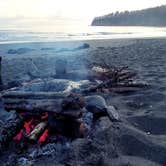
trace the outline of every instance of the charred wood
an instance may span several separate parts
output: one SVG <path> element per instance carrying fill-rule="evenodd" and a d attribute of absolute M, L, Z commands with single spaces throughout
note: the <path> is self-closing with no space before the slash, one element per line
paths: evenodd
<path fill-rule="evenodd" d="M 5 123 L 1 128 L 0 126 L 0 154 L 4 149 L 14 137 L 14 135 L 15 137 L 22 128 L 24 124 L 24 120 L 21 116 L 14 114 L 12 118 Z"/>

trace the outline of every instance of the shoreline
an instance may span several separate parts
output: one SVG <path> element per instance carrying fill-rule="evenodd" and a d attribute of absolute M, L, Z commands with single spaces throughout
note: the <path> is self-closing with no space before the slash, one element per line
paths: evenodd
<path fill-rule="evenodd" d="M 158 36 L 154 37 L 156 36 L 150 37 L 152 36 L 146 37 L 136 37 L 132 36 L 134 37 L 124 37 L 108 38 L 102 38 L 86 39 L 67 39 L 63 40 L 47 41 L 8 41 L 0 42 L 0 46 L 3 45 L 7 45 L 22 44 L 36 44 L 51 43 L 49 44 L 58 43 L 68 43 L 83 42 L 89 42 L 104 41 L 102 42 L 113 40 L 150 40 L 161 39 L 165 40 L 166 38 L 166 36 Z"/>

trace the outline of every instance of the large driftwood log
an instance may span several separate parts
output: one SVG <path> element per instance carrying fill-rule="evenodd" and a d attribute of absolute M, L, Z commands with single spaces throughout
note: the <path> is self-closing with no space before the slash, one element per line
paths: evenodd
<path fill-rule="evenodd" d="M 51 112 L 58 113 L 61 109 L 62 99 L 58 99 L 54 100 L 47 99 L 37 100 L 29 99 L 9 98 L 5 98 L 4 100 L 3 98 L 4 108 L 8 111 L 15 110 L 19 112 L 25 112 L 34 113 L 38 113 Z"/>
<path fill-rule="evenodd" d="M 40 99 L 36 99 L 37 95 L 34 100 L 34 94 L 31 99 L 29 95 L 27 99 L 27 93 L 20 93 L 13 92 L 9 93 L 9 92 L 5 95 L 4 93 L 3 98 L 4 108 L 8 111 L 15 110 L 18 112 L 27 112 L 33 114 L 37 114 L 35 113 L 41 114 L 47 112 L 51 112 L 55 114 L 63 114 L 67 116 L 67 114 L 71 115 L 72 117 L 72 112 L 79 113 L 85 105 L 84 98 L 81 96 L 77 94 L 71 94 L 68 96 L 55 96 L 55 99 L 46 99 L 51 96 L 49 92 L 47 96 L 44 92 L 46 98 Z M 20 96 L 16 96 L 17 93 Z M 20 98 L 21 95 L 23 97 L 21 98 Z"/>
<path fill-rule="evenodd" d="M 7 91 L 9 92 L 5 92 L 2 97 L 5 98 L 13 98 L 28 99 L 56 99 L 63 98 L 69 95 L 69 93 L 57 92 L 32 92 L 16 91 Z"/>
<path fill-rule="evenodd" d="M 47 122 L 43 122 L 39 123 L 27 137 L 30 142 L 33 143 L 37 142 L 39 138 L 46 128 L 48 124 Z"/>
<path fill-rule="evenodd" d="M 14 110 L 22 112 L 38 113 L 47 112 L 53 112 L 57 113 L 60 110 L 63 98 L 67 97 L 68 93 L 50 92 L 31 92 L 13 91 L 8 91 L 2 95 L 2 99 L 4 104 L 4 106 L 7 111 Z"/>
<path fill-rule="evenodd" d="M 0 154 L 4 149 L 14 137 L 15 136 L 16 136 L 21 129 L 22 128 L 23 128 L 24 123 L 24 119 L 18 115 L 14 114 L 12 118 L 6 122 L 3 126 L 0 127 Z"/>

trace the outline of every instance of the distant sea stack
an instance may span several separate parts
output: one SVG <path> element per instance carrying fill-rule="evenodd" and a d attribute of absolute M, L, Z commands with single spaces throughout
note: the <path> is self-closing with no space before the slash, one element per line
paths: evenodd
<path fill-rule="evenodd" d="M 166 5 L 165 5 L 157 7 L 145 9 L 143 10 L 133 11 L 129 12 L 129 11 L 120 12 L 112 13 L 107 15 L 94 18 L 91 25 L 94 26 L 166 26 Z"/>

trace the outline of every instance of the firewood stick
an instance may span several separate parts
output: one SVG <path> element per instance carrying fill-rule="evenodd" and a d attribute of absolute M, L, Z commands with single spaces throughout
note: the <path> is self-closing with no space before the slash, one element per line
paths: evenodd
<path fill-rule="evenodd" d="M 131 78 L 136 76 L 136 73 L 131 73 L 129 74 L 128 74 L 124 76 L 119 78 L 119 82 L 124 81 L 130 79 L 131 79 Z"/>
<path fill-rule="evenodd" d="M 117 84 L 117 88 L 120 87 L 127 87 L 125 88 L 129 87 L 133 88 L 131 87 L 135 88 L 133 87 L 138 88 L 143 88 L 148 87 L 148 85 L 143 83 L 136 83 L 130 82 L 132 83 L 121 83 Z"/>
<path fill-rule="evenodd" d="M 91 87 L 82 91 L 82 93 L 93 92 L 97 91 L 95 90 L 101 89 L 108 86 L 108 84 L 110 88 L 111 87 L 116 86 L 116 84 L 114 84 L 113 85 L 112 80 L 107 80 L 109 81 L 102 82 L 101 84 L 94 86 Z"/>
<path fill-rule="evenodd" d="M 118 93 L 127 93 L 137 91 L 141 89 L 138 87 L 117 87 L 115 88 L 109 88 L 110 93 L 111 92 Z"/>
<path fill-rule="evenodd" d="M 28 140 L 33 143 L 37 142 L 39 138 L 46 128 L 48 124 L 47 122 L 42 122 L 38 124 L 32 131 L 29 135 L 27 135 Z"/>
<path fill-rule="evenodd" d="M 3 152 L 4 149 L 8 144 L 18 133 L 23 127 L 24 123 L 24 119 L 18 115 L 14 114 L 12 119 L 11 119 L 5 123 L 1 128 L 0 126 L 0 153 Z"/>

